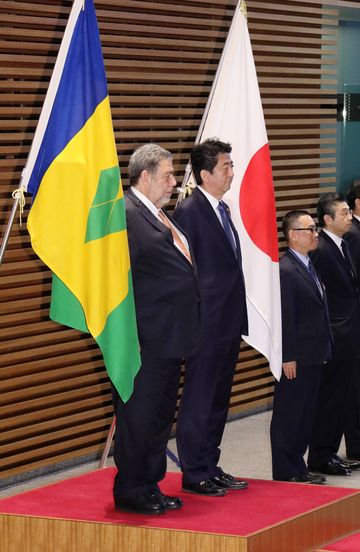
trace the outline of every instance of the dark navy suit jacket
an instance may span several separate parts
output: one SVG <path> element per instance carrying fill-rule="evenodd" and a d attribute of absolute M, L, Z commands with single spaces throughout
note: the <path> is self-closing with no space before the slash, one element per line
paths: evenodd
<path fill-rule="evenodd" d="M 173 217 L 186 232 L 190 238 L 196 261 L 201 301 L 201 334 L 203 339 L 218 342 L 227 339 L 236 339 L 243 335 L 247 335 L 248 329 L 244 278 L 241 263 L 241 253 L 238 235 L 235 228 L 231 223 L 237 246 L 238 257 L 236 257 L 226 234 L 210 203 L 202 192 L 195 189 L 192 195 L 180 203 L 174 212 Z"/>
<path fill-rule="evenodd" d="M 350 251 L 353 263 L 355 267 L 357 274 L 358 286 L 360 289 L 360 221 L 354 217 L 352 223 L 352 225 L 348 233 L 345 234 L 344 237 L 349 246 Z"/>
<path fill-rule="evenodd" d="M 283 362 L 296 361 L 302 365 L 309 365 L 318 364 L 328 360 L 331 353 L 331 345 L 332 339 L 325 294 L 322 295 L 315 281 L 302 261 L 298 258 L 288 249 L 280 260 L 280 272 L 283 339 Z"/>
<path fill-rule="evenodd" d="M 357 288 L 357 282 L 350 277 L 346 269 L 343 256 L 337 245 L 325 232 L 321 232 L 319 239 L 318 248 L 310 254 L 314 265 L 325 287 L 327 295 L 330 319 L 335 345 L 336 354 L 340 357 L 343 353 L 350 357 L 351 354 L 360 352 L 360 305 L 359 296 Z"/>
<path fill-rule="evenodd" d="M 178 249 L 174 244 L 171 232 L 164 224 L 160 222 L 132 191 L 128 190 L 125 194 L 127 225 L 139 339 L 142 350 L 162 358 L 182 358 L 196 353 L 199 340 L 199 296 L 195 268 Z"/>

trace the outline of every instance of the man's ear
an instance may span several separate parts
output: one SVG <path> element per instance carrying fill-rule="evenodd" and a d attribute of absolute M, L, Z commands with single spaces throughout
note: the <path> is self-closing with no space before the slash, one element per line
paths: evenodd
<path fill-rule="evenodd" d="M 286 241 L 290 242 L 294 241 L 294 237 L 296 237 L 296 234 L 293 229 L 289 229 L 288 234 L 288 240 Z"/>
<path fill-rule="evenodd" d="M 356 198 L 355 201 L 355 205 L 359 210 L 360 208 L 360 198 Z"/>
<path fill-rule="evenodd" d="M 324 218 L 325 225 L 329 226 L 329 222 L 331 225 L 331 223 L 333 220 L 333 219 L 329 214 L 325 214 L 323 218 Z"/>
<path fill-rule="evenodd" d="M 202 169 L 200 172 L 200 177 L 202 182 L 205 183 L 209 174 L 210 174 L 206 169 Z"/>
<path fill-rule="evenodd" d="M 147 170 L 144 169 L 141 173 L 140 175 L 140 179 L 139 179 L 143 184 L 147 185 L 149 184 L 150 174 Z"/>

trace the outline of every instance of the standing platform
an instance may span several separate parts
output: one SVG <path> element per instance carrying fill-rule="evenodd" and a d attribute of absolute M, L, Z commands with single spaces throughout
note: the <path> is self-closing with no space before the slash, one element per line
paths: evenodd
<path fill-rule="evenodd" d="M 114 511 L 112 499 L 112 485 L 115 468 L 106 468 L 11 497 L 0 500 L 0 532 L 1 552 L 220 552 L 302 552 L 322 548 L 327 544 L 360 528 L 360 492 L 356 490 L 323 486 L 276 482 L 264 480 L 249 480 L 249 489 L 241 491 L 232 491 L 225 497 L 208 498 L 180 492 L 182 476 L 178 473 L 168 473 L 161 489 L 167 494 L 181 496 L 185 505 L 182 509 L 157 516 L 145 516 Z"/>
<path fill-rule="evenodd" d="M 313 552 L 360 552 L 360 532 L 356 532 L 344 538 L 331 543 L 322 548 Z"/>

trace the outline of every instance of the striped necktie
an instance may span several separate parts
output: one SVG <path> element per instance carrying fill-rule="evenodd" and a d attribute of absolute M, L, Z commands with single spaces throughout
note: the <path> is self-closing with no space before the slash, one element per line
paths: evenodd
<path fill-rule="evenodd" d="M 192 265 L 192 261 L 191 256 L 189 251 L 182 240 L 178 232 L 173 225 L 172 225 L 167 217 L 162 210 L 159 210 L 158 214 L 161 221 L 171 232 L 175 244 Z"/>

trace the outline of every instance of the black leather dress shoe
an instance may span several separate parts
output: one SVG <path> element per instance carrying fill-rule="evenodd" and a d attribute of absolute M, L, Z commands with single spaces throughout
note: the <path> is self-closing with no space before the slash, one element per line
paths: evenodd
<path fill-rule="evenodd" d="M 224 474 L 211 478 L 210 481 L 219 487 L 224 488 L 228 490 L 240 490 L 248 488 L 248 482 L 240 480 L 229 474 L 224 473 Z"/>
<path fill-rule="evenodd" d="M 327 462 L 318 466 L 309 466 L 309 469 L 313 472 L 319 472 L 323 474 L 341 476 L 347 476 L 351 475 L 351 469 L 339 463 L 336 458 L 332 458 Z"/>
<path fill-rule="evenodd" d="M 145 494 L 147 495 L 140 495 L 131 497 L 115 498 L 114 500 L 116 509 L 122 511 L 148 515 L 149 514 L 151 515 L 162 514 L 166 512 L 166 508 L 159 496 L 151 495 Z"/>
<path fill-rule="evenodd" d="M 304 475 L 300 476 L 295 476 L 286 480 L 289 482 L 293 482 L 307 484 L 323 484 L 325 479 L 323 476 L 319 475 L 319 477 L 314 476 L 316 475 L 311 476 L 310 477 L 308 473 Z"/>
<path fill-rule="evenodd" d="M 336 461 L 342 466 L 349 469 L 354 470 L 360 469 L 360 462 L 355 460 L 349 460 L 340 458 L 338 455 L 334 455 L 334 460 Z"/>
<path fill-rule="evenodd" d="M 286 480 L 289 482 L 292 482 L 308 484 L 316 484 L 320 485 L 325 483 L 326 479 L 322 474 L 314 474 L 308 472 L 308 473 L 304 474 L 300 476 L 294 476 Z"/>
<path fill-rule="evenodd" d="M 183 503 L 180 497 L 176 497 L 164 495 L 163 493 L 155 493 L 155 494 L 151 496 L 155 496 L 159 498 L 164 506 L 165 506 L 166 510 L 176 510 L 182 507 Z"/>
<path fill-rule="evenodd" d="M 196 483 L 189 483 L 187 484 L 183 483 L 183 489 L 185 492 L 197 494 L 204 496 L 215 497 L 225 496 L 227 494 L 226 489 L 217 486 L 210 480 L 206 480 Z"/>
<path fill-rule="evenodd" d="M 327 481 L 326 480 L 325 476 L 319 473 L 318 474 L 314 474 L 310 472 L 309 471 L 307 475 L 309 479 L 313 480 L 315 484 L 323 484 Z"/>

